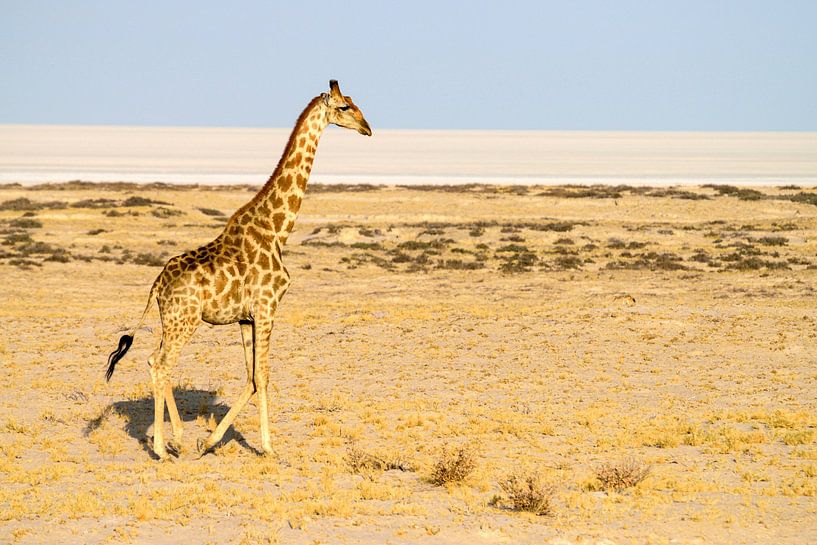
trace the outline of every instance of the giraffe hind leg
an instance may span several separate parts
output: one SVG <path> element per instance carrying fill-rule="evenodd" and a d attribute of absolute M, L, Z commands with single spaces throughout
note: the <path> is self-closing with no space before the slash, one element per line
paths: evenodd
<path fill-rule="evenodd" d="M 172 384 L 168 381 L 166 384 L 165 397 L 173 433 L 173 439 L 167 443 L 167 446 L 174 451 L 176 455 L 180 454 L 182 450 L 181 442 L 183 435 L 183 424 L 174 398 Z"/>
<path fill-rule="evenodd" d="M 183 347 L 195 331 L 197 324 L 192 320 L 181 323 L 175 322 L 169 327 L 165 325 L 161 344 L 158 350 L 149 358 L 151 379 L 154 397 L 154 423 L 153 452 L 161 460 L 166 460 L 168 456 L 163 430 L 165 401 L 167 401 L 176 442 L 181 438 L 181 423 L 172 393 L 172 388 L 168 378 L 169 372 L 174 368 Z M 171 445 L 172 449 L 178 453 L 177 445 Z"/>

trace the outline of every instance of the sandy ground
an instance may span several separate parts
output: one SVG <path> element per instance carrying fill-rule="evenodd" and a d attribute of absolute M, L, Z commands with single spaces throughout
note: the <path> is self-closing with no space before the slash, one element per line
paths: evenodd
<path fill-rule="evenodd" d="M 337 183 L 422 184 L 473 181 L 485 183 L 621 183 L 645 185 L 727 183 L 781 185 L 795 183 L 817 186 L 817 132 L 626 132 L 566 131 L 437 131 L 380 129 L 375 119 L 370 119 L 376 135 L 371 140 L 338 128 L 330 128 L 323 137 L 311 182 Z M 32 183 L 68 180 L 200 183 L 259 183 L 273 170 L 290 129 L 236 128 L 0 125 L 0 182 Z"/>
<path fill-rule="evenodd" d="M 138 321 L 151 283 L 166 258 L 214 239 L 228 214 L 253 195 L 249 188 L 173 188 L 76 184 L 36 188 L 0 187 L 0 332 L 0 406 L 0 543 L 312 543 L 788 544 L 817 542 L 817 372 L 815 361 L 817 246 L 817 193 L 792 188 L 671 190 L 614 188 L 445 188 L 429 191 L 385 187 L 361 191 L 312 186 L 284 257 L 294 281 L 278 313 L 272 360 L 274 456 L 259 456 L 258 408 L 249 404 L 216 452 L 196 460 L 195 443 L 235 400 L 245 380 L 238 326 L 202 327 L 187 347 L 175 372 L 176 394 L 186 426 L 181 457 L 165 464 L 152 459 L 147 445 L 153 409 L 146 362 L 160 335 L 156 310 L 109 384 L 104 381 L 105 360 L 123 331 Z M 553 492 L 545 515 L 521 511 L 500 483 L 533 474 Z M 435 485 L 435 468 L 448 452 L 462 447 L 476 462 L 463 481 Z M 649 471 L 644 480 L 616 490 L 606 475 L 629 464 Z"/>

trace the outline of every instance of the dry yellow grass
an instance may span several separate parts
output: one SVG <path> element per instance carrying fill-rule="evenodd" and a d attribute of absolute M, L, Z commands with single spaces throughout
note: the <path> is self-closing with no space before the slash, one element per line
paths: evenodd
<path fill-rule="evenodd" d="M 158 318 L 153 315 L 111 383 L 104 383 L 104 361 L 122 330 L 136 322 L 157 267 L 141 264 L 209 241 L 220 229 L 200 208 L 232 210 L 252 196 L 248 188 L 176 190 L 155 187 L 67 186 L 44 189 L 0 187 L 0 274 L 3 280 L 0 350 L 4 379 L 0 385 L 0 543 L 310 542 L 412 543 L 435 538 L 447 542 L 613 542 L 807 543 L 816 541 L 817 373 L 814 369 L 817 206 L 784 198 L 795 191 L 767 188 L 763 199 L 749 200 L 703 187 L 688 190 L 709 199 L 624 190 L 614 199 L 598 188 L 579 198 L 570 187 L 475 192 L 389 189 L 365 192 L 310 192 L 285 259 L 294 279 L 276 320 L 271 383 L 275 456 L 258 457 L 257 408 L 250 403 L 216 453 L 197 460 L 192 456 L 196 439 L 228 410 L 244 383 L 243 357 L 237 327 L 201 328 L 187 347 L 175 372 L 176 395 L 185 425 L 182 456 L 173 463 L 156 464 L 146 450 L 153 408 L 145 360 L 158 341 Z M 526 476 L 535 470 L 543 483 L 555 483 L 548 518 L 503 508 L 501 484 L 511 475 Z M 475 468 L 463 484 L 436 487 L 428 483 L 445 445 L 478 445 Z M 591 486 L 599 465 L 631 457 L 651 467 L 650 474 L 622 494 L 608 494 Z M 132 196 L 161 201 L 163 205 L 117 206 Z M 31 210 L 2 209 L 2 204 L 23 197 Z M 12 226 L 26 214 L 42 227 Z M 114 201 L 101 208 L 86 204 L 100 198 Z"/>

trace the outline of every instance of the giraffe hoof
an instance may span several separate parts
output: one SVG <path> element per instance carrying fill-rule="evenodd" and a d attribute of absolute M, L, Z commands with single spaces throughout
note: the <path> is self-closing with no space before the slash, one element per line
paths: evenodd
<path fill-rule="evenodd" d="M 262 455 L 267 456 L 272 456 L 274 453 L 273 449 L 271 445 L 267 444 L 268 445 L 262 445 Z"/>
<path fill-rule="evenodd" d="M 175 457 L 179 457 L 182 451 L 181 443 L 176 440 L 172 440 L 166 443 L 166 447 L 169 453 Z"/>
<path fill-rule="evenodd" d="M 158 447 L 153 437 L 148 437 L 146 442 L 149 449 L 156 457 L 160 461 L 165 461 L 169 457 L 167 452 L 164 447 Z"/>
<path fill-rule="evenodd" d="M 198 439 L 197 444 L 197 448 L 200 458 L 212 450 L 212 446 L 208 445 L 206 439 Z"/>

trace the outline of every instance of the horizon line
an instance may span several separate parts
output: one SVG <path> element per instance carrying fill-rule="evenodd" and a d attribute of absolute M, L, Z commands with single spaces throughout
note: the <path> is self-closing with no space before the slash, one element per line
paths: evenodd
<path fill-rule="evenodd" d="M 380 127 L 374 131 L 437 132 L 546 132 L 595 133 L 817 133 L 817 127 L 810 129 L 671 129 L 649 128 L 640 129 L 616 128 L 581 129 L 571 128 L 426 128 Z M 174 129 L 271 130 L 291 130 L 293 126 L 235 125 L 166 125 L 134 123 L 84 123 L 34 122 L 25 123 L 0 121 L 0 126 L 7 127 L 49 127 L 72 128 L 131 128 Z"/>

